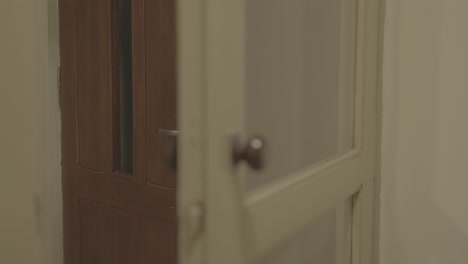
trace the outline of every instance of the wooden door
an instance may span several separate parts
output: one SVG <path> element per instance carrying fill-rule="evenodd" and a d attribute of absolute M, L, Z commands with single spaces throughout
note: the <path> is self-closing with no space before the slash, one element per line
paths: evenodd
<path fill-rule="evenodd" d="M 180 244 L 180 263 L 185 264 L 282 264 L 286 263 L 355 264 L 370 264 L 373 260 L 373 199 L 374 181 L 377 169 L 379 25 L 380 0 L 190 0 L 179 3 L 179 79 L 181 137 L 181 165 L 179 173 L 179 186 Z M 298 241 L 306 241 L 291 250 L 287 249 Z M 264 166 L 257 166 L 263 156 Z"/>
<path fill-rule="evenodd" d="M 176 263 L 176 239 L 177 233 L 176 210 L 176 174 L 163 160 L 165 145 L 173 135 L 159 132 L 176 130 L 175 33 L 175 0 L 60 0 L 61 96 L 62 122 L 62 145 L 65 264 L 79 264 L 132 263 L 136 264 L 157 263 Z"/>

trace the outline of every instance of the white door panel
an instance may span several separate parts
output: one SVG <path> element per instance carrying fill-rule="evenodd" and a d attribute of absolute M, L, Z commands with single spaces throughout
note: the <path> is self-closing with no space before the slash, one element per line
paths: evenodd
<path fill-rule="evenodd" d="M 178 205 L 180 233 L 179 261 L 183 264 L 311 263 L 336 264 L 370 264 L 372 259 L 373 180 L 376 172 L 377 106 L 379 0 L 179 0 L 179 90 L 181 136 Z M 265 144 L 265 169 L 253 170 L 244 163 L 235 164 L 232 160 L 233 138 L 237 136 L 244 142 L 253 135 L 260 135 Z"/>
<path fill-rule="evenodd" d="M 269 254 L 256 261 L 255 264 L 279 264 L 302 263 L 336 263 L 337 240 L 336 235 L 336 211 L 332 209 L 324 215 L 317 219 L 308 226 L 296 234 L 291 238 L 277 247 Z"/>

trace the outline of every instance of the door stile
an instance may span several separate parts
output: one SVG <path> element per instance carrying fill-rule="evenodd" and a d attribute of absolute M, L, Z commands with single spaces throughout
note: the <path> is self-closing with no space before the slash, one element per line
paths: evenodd
<path fill-rule="evenodd" d="M 381 47 L 380 49 L 379 33 L 382 28 L 380 13 L 383 0 L 360 0 L 362 3 L 359 10 L 360 16 L 358 16 L 358 27 L 362 29 L 358 39 L 358 51 L 362 57 L 362 64 L 358 68 L 358 82 L 363 87 L 362 120 L 362 146 L 366 161 L 368 176 L 363 183 L 358 193 L 353 197 L 352 230 L 352 264 L 373 264 L 375 251 L 379 249 L 374 247 L 375 243 L 375 218 L 375 199 L 378 199 L 375 193 L 377 186 L 375 186 L 376 178 L 378 174 L 378 148 L 379 140 L 378 127 L 380 123 L 380 100 L 378 99 L 381 87 L 379 83 Z"/>
<path fill-rule="evenodd" d="M 204 0 L 178 0 L 177 5 L 177 35 L 178 73 L 178 125 L 181 132 L 179 137 L 178 154 L 179 164 L 177 201 L 178 223 L 178 259 L 181 264 L 206 264 L 206 242 L 204 208 L 205 160 L 205 139 L 204 134 L 205 128 L 203 95 L 204 95 L 204 59 L 203 45 L 205 36 L 203 11 L 205 7 Z"/>
<path fill-rule="evenodd" d="M 217 0 L 205 0 L 205 37 L 206 41 L 204 50 L 206 71 L 205 76 L 205 90 L 204 95 L 206 99 L 204 113 L 206 117 L 205 145 L 206 157 L 206 187 L 205 191 L 206 203 L 206 218 L 205 227 L 207 247 L 206 264 L 241 264 L 246 262 L 246 230 L 243 229 L 244 223 L 243 205 L 242 200 L 243 190 L 240 177 L 233 177 L 233 175 L 241 175 L 232 162 L 231 156 L 232 146 L 232 138 L 237 134 L 242 137 L 244 123 L 244 117 L 245 57 L 245 1 Z"/>

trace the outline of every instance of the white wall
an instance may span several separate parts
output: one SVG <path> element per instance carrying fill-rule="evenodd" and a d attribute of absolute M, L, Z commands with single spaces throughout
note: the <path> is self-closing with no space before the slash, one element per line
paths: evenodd
<path fill-rule="evenodd" d="M 61 246 L 61 201 L 60 180 L 59 113 L 56 83 L 57 48 L 56 44 L 57 24 L 54 20 L 57 16 L 56 0 L 2 0 L 0 4 L 0 176 L 0 263 L 23 264 L 58 264 L 62 261 Z M 49 45 L 49 36 L 52 40 Z"/>
<path fill-rule="evenodd" d="M 468 0 L 387 0 L 385 35 L 383 104 L 383 139 L 381 239 L 381 264 L 456 264 L 468 263 L 468 29 Z"/>

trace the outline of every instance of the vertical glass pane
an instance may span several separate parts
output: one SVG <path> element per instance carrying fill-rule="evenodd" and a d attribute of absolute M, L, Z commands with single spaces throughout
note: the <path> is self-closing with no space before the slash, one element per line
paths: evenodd
<path fill-rule="evenodd" d="M 262 135 L 268 146 L 268 155 L 265 169 L 259 172 L 254 172 L 246 178 L 248 189 L 255 188 L 293 172 L 342 153 L 353 148 L 354 128 L 354 73 L 356 0 L 254 0 L 247 2 L 246 48 L 247 52 L 246 116 L 248 135 Z"/>
<path fill-rule="evenodd" d="M 116 81 L 118 84 L 118 99 L 119 109 L 118 113 L 119 129 L 119 166 L 118 171 L 125 173 L 133 173 L 133 105 L 132 72 L 132 13 L 132 0 L 117 0 L 116 7 L 116 28 L 115 32 L 117 36 L 116 41 L 117 54 L 118 58 L 114 62 L 118 64 L 118 77 Z"/>

